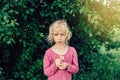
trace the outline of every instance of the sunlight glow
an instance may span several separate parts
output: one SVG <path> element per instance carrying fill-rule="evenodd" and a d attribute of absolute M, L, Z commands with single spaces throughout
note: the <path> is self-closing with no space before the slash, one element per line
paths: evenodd
<path fill-rule="evenodd" d="M 97 2 L 102 2 L 104 4 L 102 5 L 107 5 L 108 6 L 112 1 L 116 2 L 120 2 L 120 0 L 94 0 Z"/>
<path fill-rule="evenodd" d="M 88 10 L 91 10 L 87 13 L 91 13 L 92 15 L 89 14 L 88 16 L 88 20 L 92 23 L 96 24 L 98 26 L 100 27 L 97 27 L 99 31 L 103 34 L 100 36 L 108 36 L 109 34 L 109 38 L 110 36 L 113 40 L 114 41 L 119 41 L 120 43 L 120 36 L 119 38 L 120 30 L 120 0 L 90 0 L 93 2 L 91 3 L 86 4 L 88 5 Z"/>
<path fill-rule="evenodd" d="M 116 28 L 114 29 L 115 33 L 114 32 L 115 35 L 113 39 L 113 41 L 115 41 L 120 42 L 120 29 L 118 28 Z"/>
<path fill-rule="evenodd" d="M 110 1 L 108 0 L 104 0 L 103 3 L 103 5 L 109 5 L 110 3 Z"/>

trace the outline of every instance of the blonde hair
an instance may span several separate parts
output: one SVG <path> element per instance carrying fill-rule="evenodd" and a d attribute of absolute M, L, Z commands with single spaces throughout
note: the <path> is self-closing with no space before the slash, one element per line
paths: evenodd
<path fill-rule="evenodd" d="M 47 38 L 48 42 L 50 43 L 54 43 L 53 34 L 54 31 L 58 32 L 63 31 L 65 31 L 66 35 L 66 39 L 65 44 L 69 45 L 68 44 L 68 42 L 72 36 L 72 34 L 66 21 L 64 20 L 57 20 L 55 21 L 50 25 L 49 30 L 49 34 Z"/>

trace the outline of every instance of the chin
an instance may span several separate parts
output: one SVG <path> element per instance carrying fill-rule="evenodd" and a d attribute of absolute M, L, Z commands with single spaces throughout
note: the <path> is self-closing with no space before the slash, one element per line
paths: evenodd
<path fill-rule="evenodd" d="M 60 41 L 59 41 L 56 43 L 64 43 Z"/>

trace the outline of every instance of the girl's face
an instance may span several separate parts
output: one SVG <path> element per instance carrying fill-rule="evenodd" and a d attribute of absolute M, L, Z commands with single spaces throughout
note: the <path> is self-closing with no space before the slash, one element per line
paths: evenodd
<path fill-rule="evenodd" d="M 66 39 L 66 33 L 64 32 L 53 32 L 53 38 L 55 43 L 59 44 L 63 43 L 61 44 L 65 43 Z"/>

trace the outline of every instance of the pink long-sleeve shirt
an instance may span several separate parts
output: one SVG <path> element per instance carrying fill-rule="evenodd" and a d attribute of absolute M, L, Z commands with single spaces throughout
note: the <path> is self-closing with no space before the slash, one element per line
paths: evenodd
<path fill-rule="evenodd" d="M 48 50 L 46 50 L 43 62 L 44 72 L 45 75 L 48 76 L 48 80 L 72 80 L 72 74 L 77 73 L 79 69 L 78 62 L 77 53 L 75 49 L 76 48 L 74 48 L 70 46 L 69 45 L 68 50 L 64 56 L 64 57 L 63 61 L 68 63 L 67 69 L 65 70 L 61 70 L 57 67 L 56 66 L 54 62 L 57 58 L 59 58 L 60 55 L 56 54 L 50 47 Z"/>

